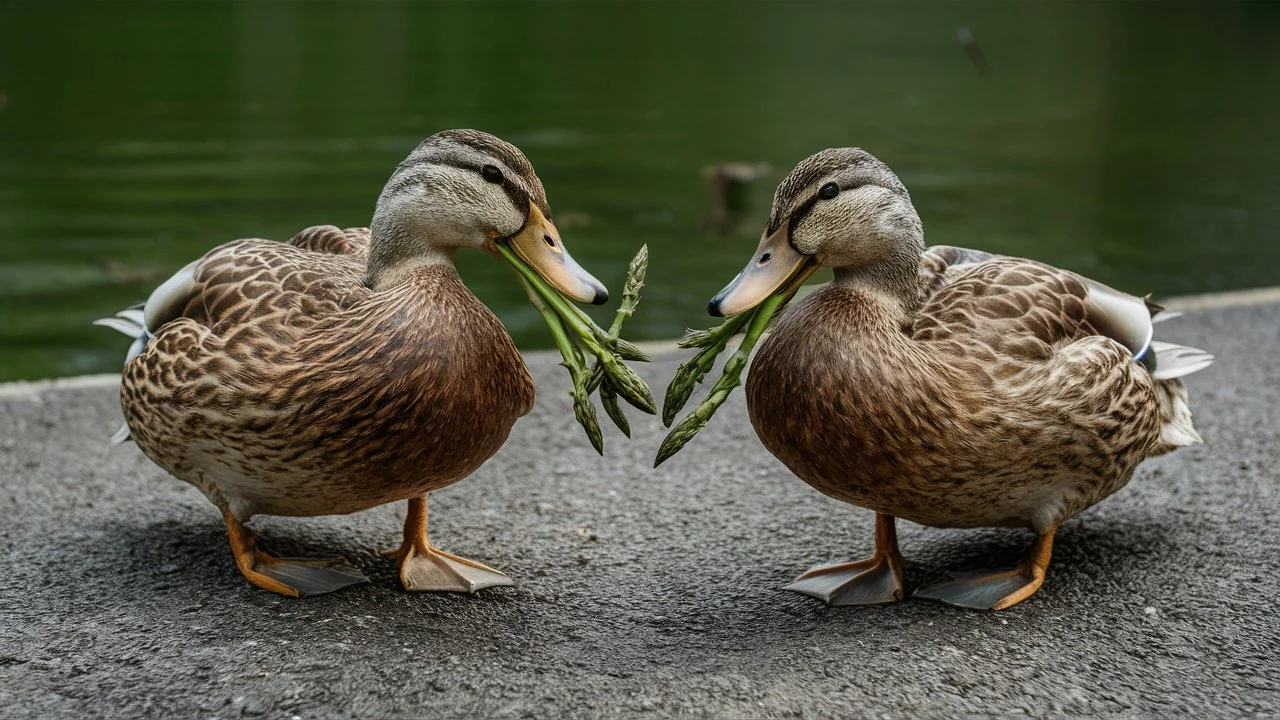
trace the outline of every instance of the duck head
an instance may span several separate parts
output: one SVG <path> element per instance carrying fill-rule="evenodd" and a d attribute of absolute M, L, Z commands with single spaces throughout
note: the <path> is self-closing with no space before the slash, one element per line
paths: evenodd
<path fill-rule="evenodd" d="M 609 298 L 606 288 L 569 255 L 553 222 L 545 191 L 530 162 L 517 147 L 492 135 L 474 130 L 447 130 L 425 139 L 396 169 L 379 196 L 371 228 L 371 238 L 366 283 L 374 290 L 394 285 L 415 267 L 451 262 L 457 248 L 472 247 L 496 254 L 494 243 L 506 243 L 524 261 L 560 292 L 580 302 L 602 304 Z"/>
<path fill-rule="evenodd" d="M 775 191 L 770 219 L 752 258 L 736 278 L 710 301 L 707 311 L 714 316 L 731 316 L 750 310 L 774 294 L 801 283 L 821 266 L 834 268 L 837 282 L 860 282 L 881 287 L 910 305 L 913 301 L 920 256 L 925 247 L 922 226 L 905 186 L 885 164 L 860 148 L 833 148 L 816 153 L 795 166 Z"/>

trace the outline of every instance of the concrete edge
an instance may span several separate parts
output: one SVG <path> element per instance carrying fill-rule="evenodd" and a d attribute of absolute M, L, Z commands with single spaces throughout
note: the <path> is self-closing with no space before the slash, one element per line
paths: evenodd
<path fill-rule="evenodd" d="M 48 391 L 107 388 L 118 385 L 122 376 L 118 374 L 97 374 L 27 381 L 14 381 L 0 384 L 0 401 L 15 400 L 38 401 L 41 394 Z"/>
<path fill-rule="evenodd" d="M 1170 310 L 1190 312 L 1224 309 L 1236 307 L 1280 303 L 1280 287 L 1265 287 L 1231 291 L 1172 297 L 1159 302 Z M 40 394 L 49 391 L 105 388 L 118 385 L 121 377 L 117 374 L 98 374 L 48 379 L 0 383 L 0 400 L 38 400 Z M 656 359 L 681 352 L 676 340 L 645 341 L 636 343 L 639 348 Z M 554 355 L 556 351 L 540 350 L 523 353 L 531 357 Z"/>
<path fill-rule="evenodd" d="M 1177 296 L 1166 299 L 1154 298 L 1158 303 L 1171 310 L 1185 311 L 1189 312 L 1276 303 L 1280 302 L 1280 287 L 1265 287 L 1194 295 Z"/>

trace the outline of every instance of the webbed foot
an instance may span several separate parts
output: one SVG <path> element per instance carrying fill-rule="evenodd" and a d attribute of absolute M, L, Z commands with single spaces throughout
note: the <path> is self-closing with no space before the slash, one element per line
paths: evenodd
<path fill-rule="evenodd" d="M 1043 576 L 1037 578 L 1020 567 L 1009 570 L 953 573 L 950 579 L 926 586 L 917 590 L 912 597 L 938 601 L 964 608 L 997 610 L 1004 609 L 1025 599 L 1035 592 L 1043 582 Z"/>
<path fill-rule="evenodd" d="M 402 563 L 400 576 L 405 589 L 413 591 L 474 592 L 489 587 L 514 585 L 513 581 L 503 573 L 487 566 L 428 546 L 424 548 L 414 548 L 407 553 Z"/>
<path fill-rule="evenodd" d="M 869 559 L 857 562 L 813 567 L 783 589 L 817 598 L 832 606 L 885 604 L 899 601 L 903 598 L 902 559 L 897 546 L 894 516 L 877 513 L 875 538 L 876 546 L 874 555 Z"/>
<path fill-rule="evenodd" d="M 405 589 L 412 591 L 458 592 L 472 593 L 489 587 L 514 585 L 513 581 L 503 573 L 480 563 L 438 550 L 431 545 L 427 535 L 427 503 L 425 497 L 409 499 L 409 509 L 405 524 L 405 538 L 400 548 L 382 554 L 401 559 L 401 581 Z"/>
<path fill-rule="evenodd" d="M 341 558 L 312 559 L 277 558 L 257 549 L 255 535 L 228 511 L 223 510 L 230 542 L 237 566 L 248 581 L 262 589 L 293 597 L 303 597 L 328 593 L 353 585 L 369 582 L 367 576 Z"/>
<path fill-rule="evenodd" d="M 1056 530 L 1054 526 L 1038 538 L 1028 561 L 1017 568 L 1006 570 L 953 573 L 951 579 L 923 587 L 914 593 L 913 597 L 939 601 L 960 607 L 988 610 L 1003 610 L 1021 602 L 1036 593 L 1043 583 L 1051 556 L 1053 539 Z"/>
<path fill-rule="evenodd" d="M 260 587 L 296 597 L 304 597 L 328 593 L 353 585 L 369 582 L 369 578 L 341 557 L 312 560 L 307 559 L 275 558 L 256 550 L 252 567 L 246 571 L 242 566 L 241 571 L 249 580 Z M 261 579 L 273 582 L 271 586 L 264 584 Z"/>
<path fill-rule="evenodd" d="M 783 589 L 817 598 L 832 606 L 884 604 L 899 601 L 903 596 L 903 585 L 900 567 L 886 557 L 874 556 L 869 559 L 857 562 L 813 567 Z"/>

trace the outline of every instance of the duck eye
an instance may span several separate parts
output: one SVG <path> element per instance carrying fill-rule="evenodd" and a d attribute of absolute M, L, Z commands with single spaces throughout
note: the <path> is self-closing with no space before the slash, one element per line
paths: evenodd
<path fill-rule="evenodd" d="M 839 194 L 840 189 L 837 183 L 833 182 L 829 182 L 821 187 L 818 193 L 819 198 L 826 200 L 834 199 Z"/>
<path fill-rule="evenodd" d="M 503 174 L 500 169 L 492 165 L 484 165 L 481 171 L 482 177 L 488 182 L 498 184 L 503 181 Z"/>

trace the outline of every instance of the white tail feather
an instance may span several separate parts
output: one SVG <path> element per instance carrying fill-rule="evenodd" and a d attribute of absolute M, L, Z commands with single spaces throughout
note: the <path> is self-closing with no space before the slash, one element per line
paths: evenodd
<path fill-rule="evenodd" d="M 1155 369 L 1151 376 L 1157 380 L 1168 380 L 1185 376 L 1208 367 L 1214 361 L 1214 356 L 1202 350 L 1158 341 L 1152 341 L 1151 348 L 1155 355 Z"/>
<path fill-rule="evenodd" d="M 198 259 L 184 267 L 154 290 L 145 303 L 122 310 L 112 317 L 95 320 L 92 324 L 113 329 L 132 338 L 132 342 L 126 354 L 125 365 L 127 365 L 144 351 L 152 335 L 151 328 L 158 328 L 178 315 L 191 291 Z M 126 423 L 120 427 L 111 438 L 110 445 L 115 446 L 131 440 L 130 431 Z"/>
<path fill-rule="evenodd" d="M 112 437 L 109 444 L 113 446 L 122 444 L 131 440 L 131 435 L 127 424 L 122 424 Z"/>
<path fill-rule="evenodd" d="M 1137 359 L 1149 351 L 1153 336 L 1151 308 L 1146 300 L 1127 294 L 1088 278 L 1078 276 L 1088 287 L 1086 306 L 1088 320 L 1100 334 L 1111 338 L 1126 346 Z"/>
<path fill-rule="evenodd" d="M 123 317 L 124 312 L 115 317 L 103 318 L 92 321 L 94 325 L 106 327 L 116 330 L 134 339 L 146 331 L 140 322 L 136 322 L 131 318 Z"/>
<path fill-rule="evenodd" d="M 196 260 L 185 266 L 153 291 L 146 302 L 143 309 L 145 327 L 150 331 L 157 331 L 161 326 L 179 316 L 193 290 L 195 272 L 200 260 Z"/>
<path fill-rule="evenodd" d="M 127 353 L 125 361 L 126 365 L 143 352 L 151 336 L 145 333 L 137 337 L 131 345 Z"/>
<path fill-rule="evenodd" d="M 142 310 L 138 308 L 129 308 L 118 313 L 113 317 L 100 319 L 93 321 L 94 325 L 111 328 L 134 339 L 126 355 L 125 363 L 126 365 L 142 352 L 151 336 L 144 324 Z"/>
<path fill-rule="evenodd" d="M 1161 310 L 1152 317 L 1152 323 L 1155 324 L 1179 318 L 1184 314 L 1180 311 Z"/>
<path fill-rule="evenodd" d="M 136 323 L 139 328 L 145 328 L 145 323 L 144 314 L 142 308 L 136 307 L 123 310 L 117 313 L 116 316 Z"/>

